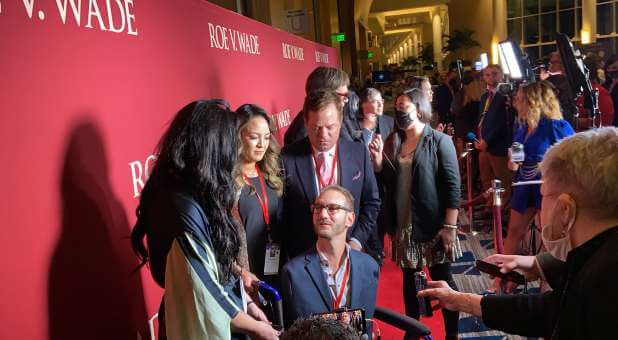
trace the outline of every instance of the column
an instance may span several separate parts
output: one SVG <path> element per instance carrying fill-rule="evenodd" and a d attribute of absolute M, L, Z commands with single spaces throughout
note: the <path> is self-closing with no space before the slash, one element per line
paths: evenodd
<path fill-rule="evenodd" d="M 597 25 L 596 10 L 597 0 L 582 0 L 582 28 L 580 33 L 581 41 L 584 44 L 592 43 L 596 42 L 597 29 Z"/>
<path fill-rule="evenodd" d="M 502 0 L 493 0 L 493 30 L 491 46 L 491 57 L 490 62 L 493 64 L 499 64 L 498 49 L 498 42 L 505 40 L 507 37 L 507 14 L 506 1 Z"/>
<path fill-rule="evenodd" d="M 432 24 L 433 44 L 434 56 L 434 60 L 437 65 L 438 71 L 442 71 L 443 67 L 442 66 L 442 34 L 441 19 L 439 13 L 433 13 Z"/>

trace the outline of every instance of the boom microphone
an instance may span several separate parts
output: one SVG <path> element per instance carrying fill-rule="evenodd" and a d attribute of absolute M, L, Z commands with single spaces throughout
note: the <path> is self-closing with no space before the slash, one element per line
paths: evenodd
<path fill-rule="evenodd" d="M 472 132 L 468 132 L 466 135 L 467 140 L 475 142 L 480 142 L 477 138 L 476 134 Z"/>

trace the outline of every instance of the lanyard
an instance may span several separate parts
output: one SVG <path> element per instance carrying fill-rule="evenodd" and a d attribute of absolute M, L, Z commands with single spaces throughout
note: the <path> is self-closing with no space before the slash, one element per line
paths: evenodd
<path fill-rule="evenodd" d="M 484 108 L 483 113 L 487 113 L 495 95 L 494 93 L 490 91 L 488 94 L 485 104 Z"/>
<path fill-rule="evenodd" d="M 335 153 L 332 161 L 330 178 L 328 182 L 329 183 L 325 183 L 319 170 L 317 161 L 314 154 L 312 153 L 313 160 L 316 167 L 316 173 L 318 178 L 318 182 L 320 191 L 325 187 L 333 184 L 335 171 L 338 157 L 338 145 L 335 149 Z M 326 159 L 324 159 L 325 163 Z"/>
<path fill-rule="evenodd" d="M 269 229 L 269 222 L 270 220 L 268 208 L 268 196 L 265 185 L 263 176 L 262 175 L 256 162 L 255 168 L 257 172 L 263 197 L 259 193 L 256 189 L 251 183 L 250 179 L 246 175 L 242 175 L 249 186 L 253 187 L 262 210 L 263 217 L 267 228 Z"/>
<path fill-rule="evenodd" d="M 340 308 L 340 304 L 343 297 L 344 291 L 347 284 L 349 272 L 350 270 L 350 263 L 349 259 L 346 259 L 346 268 L 344 274 L 339 291 L 337 295 L 333 301 L 333 310 Z M 336 281 L 336 273 L 335 275 L 335 283 Z"/>

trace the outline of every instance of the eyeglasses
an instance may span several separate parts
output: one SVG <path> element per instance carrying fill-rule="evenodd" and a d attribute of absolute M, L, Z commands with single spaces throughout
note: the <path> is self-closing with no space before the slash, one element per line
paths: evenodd
<path fill-rule="evenodd" d="M 311 210 L 313 214 L 317 214 L 321 212 L 323 209 L 327 209 L 328 214 L 332 216 L 336 214 L 339 210 L 343 210 L 348 212 L 352 212 L 352 209 L 346 207 L 338 204 L 312 204 L 311 206 Z"/>

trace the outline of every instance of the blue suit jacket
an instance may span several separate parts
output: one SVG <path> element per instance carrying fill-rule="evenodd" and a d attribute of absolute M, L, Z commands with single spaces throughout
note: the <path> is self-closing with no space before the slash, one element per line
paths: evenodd
<path fill-rule="evenodd" d="M 282 269 L 282 290 L 286 319 L 286 325 L 290 326 L 298 317 L 306 317 L 316 313 L 320 313 L 332 311 L 333 297 L 328 287 L 325 275 L 321 268 L 319 256 L 315 248 L 291 260 Z M 372 318 L 374 313 L 379 272 L 379 266 L 372 257 L 364 253 L 350 249 L 350 288 L 348 304 L 350 309 L 363 308 L 367 319 Z"/>
<path fill-rule="evenodd" d="M 312 157 L 312 151 L 308 137 L 285 147 L 281 155 L 285 174 L 285 185 L 282 203 L 280 207 L 280 235 L 282 235 L 282 247 L 287 256 L 291 258 L 301 254 L 314 247 L 317 239 L 313 229 L 312 217 L 310 206 L 315 200 L 318 195 L 315 180 L 315 173 Z M 356 215 L 356 222 L 348 232 L 348 238 L 356 238 L 363 246 L 376 226 L 376 222 L 380 206 L 380 199 L 375 177 L 367 150 L 363 144 L 349 141 L 340 138 L 338 144 L 338 178 L 339 184 L 351 192 L 354 198 L 354 208 Z"/>
<path fill-rule="evenodd" d="M 513 117 L 506 105 L 506 97 L 497 91 L 493 99 L 483 120 L 481 128 L 481 135 L 487 144 L 487 152 L 495 156 L 506 156 L 509 148 L 512 142 L 512 129 Z M 481 96 L 480 105 L 480 114 L 482 114 L 488 95 L 486 93 Z"/>

